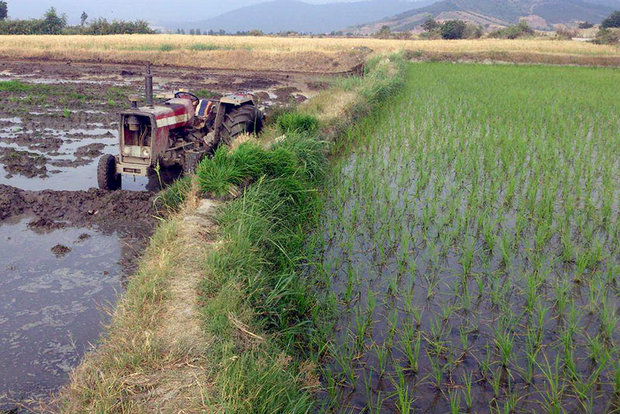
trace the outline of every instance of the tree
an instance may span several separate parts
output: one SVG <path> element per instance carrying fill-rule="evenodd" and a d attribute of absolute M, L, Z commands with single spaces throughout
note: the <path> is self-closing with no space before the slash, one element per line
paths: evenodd
<path fill-rule="evenodd" d="M 463 37 L 469 39 L 476 39 L 480 38 L 484 34 L 484 30 L 482 26 L 481 25 L 469 24 L 470 23 L 466 24 L 466 28 L 463 33 Z"/>
<path fill-rule="evenodd" d="M 593 23 L 587 22 L 589 21 L 585 21 L 580 23 L 579 23 L 578 27 L 580 28 L 578 29 L 588 29 L 593 27 L 594 26 Z"/>
<path fill-rule="evenodd" d="M 6 1 L 2 0 L 1 2 L 0 0 L 0 21 L 2 21 L 6 19 L 8 15 L 8 7 Z"/>
<path fill-rule="evenodd" d="M 429 32 L 438 28 L 439 28 L 440 24 L 436 22 L 433 18 L 429 18 L 423 23 L 421 27 L 426 31 Z"/>
<path fill-rule="evenodd" d="M 60 34 L 67 24 L 66 20 L 66 16 L 59 16 L 56 11 L 55 7 L 51 7 L 45 14 L 43 19 L 42 32 L 44 34 Z"/>
<path fill-rule="evenodd" d="M 81 24 L 82 28 L 84 26 L 86 21 L 88 18 L 88 16 L 86 12 L 84 10 L 81 15 Z"/>
<path fill-rule="evenodd" d="M 602 21 L 601 26 L 603 28 L 620 28 L 620 11 L 614 11 L 609 17 Z"/>
<path fill-rule="evenodd" d="M 610 29 L 601 27 L 598 31 L 594 42 L 598 44 L 607 44 L 614 45 L 620 43 L 620 31 L 614 31 Z"/>
<path fill-rule="evenodd" d="M 441 32 L 442 38 L 447 39 L 462 39 L 466 28 L 466 23 L 461 20 L 449 20 L 444 22 L 441 28 Z"/>
<path fill-rule="evenodd" d="M 390 27 L 387 25 L 383 25 L 380 30 L 376 33 L 376 37 L 383 38 L 390 38 L 392 33 Z"/>

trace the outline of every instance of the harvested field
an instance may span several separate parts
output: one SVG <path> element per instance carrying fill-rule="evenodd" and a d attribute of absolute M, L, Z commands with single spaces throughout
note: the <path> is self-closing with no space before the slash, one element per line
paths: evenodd
<path fill-rule="evenodd" d="M 164 35 L 117 35 L 113 36 L 0 36 L 0 57 L 17 58 L 125 63 L 150 60 L 153 64 L 195 67 L 213 69 L 329 73 L 345 73 L 362 63 L 368 55 L 406 51 L 419 58 L 432 59 L 484 61 L 489 60 L 522 63 L 544 63 L 590 65 L 620 66 L 620 50 L 616 47 L 580 42 L 545 39 L 517 40 L 488 39 L 451 41 L 441 40 L 387 40 L 367 38 L 309 38 Z"/>

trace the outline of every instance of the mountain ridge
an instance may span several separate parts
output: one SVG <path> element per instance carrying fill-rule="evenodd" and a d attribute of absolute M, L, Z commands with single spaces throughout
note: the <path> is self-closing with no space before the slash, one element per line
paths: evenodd
<path fill-rule="evenodd" d="M 358 24 L 362 24 L 369 21 L 383 18 L 409 10 L 414 5 L 427 5 L 429 1 L 417 2 L 394 0 L 378 0 L 317 4 L 307 3 L 300 0 L 274 0 L 240 8 L 212 18 L 190 22 L 168 22 L 163 24 L 171 30 L 182 29 L 199 29 L 203 31 L 211 30 L 215 31 L 224 30 L 230 33 L 241 31 L 260 30 L 266 33 L 273 33 L 290 31 L 308 33 L 327 33 Z"/>
<path fill-rule="evenodd" d="M 504 26 L 517 23 L 521 18 L 526 20 L 536 29 L 550 29 L 556 24 L 571 24 L 577 21 L 589 21 L 595 23 L 599 23 L 614 10 L 615 4 L 620 8 L 620 3 L 613 0 L 595 0 L 588 2 L 581 0 L 509 0 L 501 2 L 490 0 L 442 0 L 426 7 L 416 8 L 400 13 L 390 17 L 354 27 L 353 31 L 363 34 L 373 33 L 383 26 L 388 26 L 394 31 L 408 31 L 420 26 L 428 17 L 440 20 L 457 19 L 468 21 L 488 27 L 493 26 Z"/>

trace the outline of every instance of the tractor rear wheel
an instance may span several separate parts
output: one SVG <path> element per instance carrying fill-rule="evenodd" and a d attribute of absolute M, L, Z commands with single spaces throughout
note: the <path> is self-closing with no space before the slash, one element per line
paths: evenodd
<path fill-rule="evenodd" d="M 263 114 L 257 107 L 252 104 L 247 104 L 230 110 L 225 116 L 220 135 L 224 143 L 229 144 L 231 143 L 233 139 L 239 135 L 249 133 L 258 133 L 261 131 L 263 124 Z"/>
<path fill-rule="evenodd" d="M 100 189 L 107 190 L 117 190 L 121 188 L 121 175 L 117 173 L 116 166 L 116 158 L 113 156 L 108 154 L 101 157 L 98 164 L 97 174 L 98 184 Z"/>

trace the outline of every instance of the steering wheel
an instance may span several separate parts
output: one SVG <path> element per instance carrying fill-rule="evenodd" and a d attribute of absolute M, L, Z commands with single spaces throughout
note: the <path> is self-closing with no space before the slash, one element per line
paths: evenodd
<path fill-rule="evenodd" d="M 174 97 L 177 98 L 185 99 L 189 99 L 193 102 L 192 103 L 198 102 L 200 99 L 195 95 L 189 92 L 179 91 L 174 94 Z"/>

